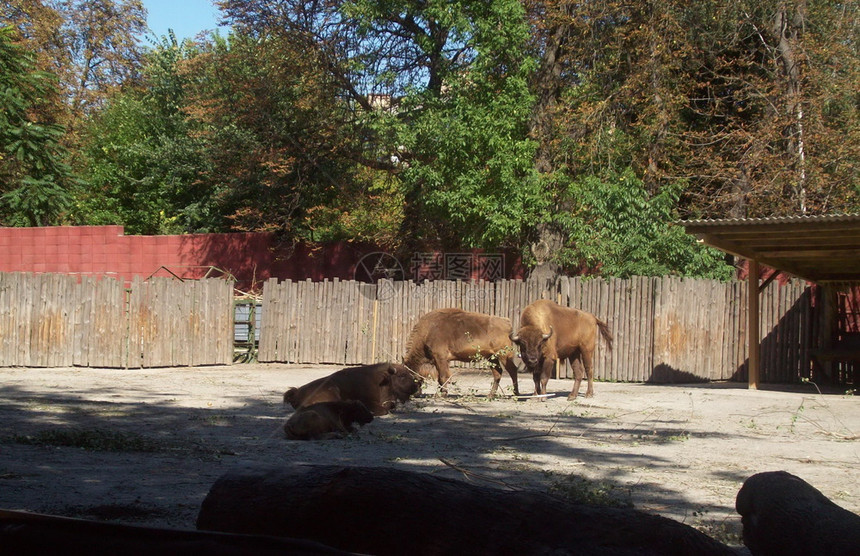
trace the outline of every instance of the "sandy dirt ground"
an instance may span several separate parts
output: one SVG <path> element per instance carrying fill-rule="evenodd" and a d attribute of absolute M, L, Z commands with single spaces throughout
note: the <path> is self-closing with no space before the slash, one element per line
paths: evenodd
<path fill-rule="evenodd" d="M 739 545 L 740 520 L 734 509 L 735 497 L 744 480 L 759 471 L 784 470 L 799 476 L 844 508 L 860 514 L 860 397 L 837 392 L 819 393 L 813 385 L 749 390 L 738 384 L 665 385 L 596 383 L 594 399 L 566 400 L 572 381 L 551 380 L 548 391 L 555 395 L 544 402 L 486 398 L 491 379 L 489 372 L 459 370 L 450 397 L 437 398 L 435 385 L 425 385 L 422 396 L 362 428 L 356 435 L 338 440 L 305 442 L 284 440 L 282 425 L 289 412 L 282 405 L 283 391 L 334 371 L 339 367 L 252 364 L 219 367 L 130 370 L 66 368 L 52 369 L 0 369 L 0 508 L 148 525 L 193 528 L 200 504 L 214 481 L 234 465 L 250 462 L 286 466 L 301 463 L 390 466 L 508 488 L 532 488 L 599 503 L 626 504 L 687 523 L 729 544 Z M 520 375 L 521 389 L 531 391 L 530 376 Z M 501 383 L 509 393 L 509 377 Z"/>

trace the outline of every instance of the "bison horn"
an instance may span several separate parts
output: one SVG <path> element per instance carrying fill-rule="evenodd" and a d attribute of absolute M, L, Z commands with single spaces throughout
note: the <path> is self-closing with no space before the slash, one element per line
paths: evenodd
<path fill-rule="evenodd" d="M 546 340 L 550 338 L 553 334 L 554 330 L 552 326 L 550 324 L 550 329 L 549 333 L 545 334 L 542 335 L 543 340 Z"/>
<path fill-rule="evenodd" d="M 512 332 L 511 334 L 510 332 L 509 337 L 512 342 L 518 342 L 520 338 L 519 335 L 514 335 Z"/>

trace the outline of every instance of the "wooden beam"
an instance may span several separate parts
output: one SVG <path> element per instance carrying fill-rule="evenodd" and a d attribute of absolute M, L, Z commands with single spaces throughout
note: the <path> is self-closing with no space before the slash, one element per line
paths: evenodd
<path fill-rule="evenodd" d="M 854 215 L 807 217 L 793 217 L 762 219 L 706 220 L 682 222 L 687 233 L 694 235 L 706 244 L 723 251 L 780 270 L 806 280 L 816 282 L 846 280 L 856 280 L 860 272 L 860 259 L 856 256 L 860 248 L 860 214 Z"/>
<path fill-rule="evenodd" d="M 699 224 L 693 223 L 684 223 L 685 230 L 692 234 L 716 232 L 723 236 L 734 235 L 754 235 L 792 233 L 800 233 L 810 235 L 824 234 L 831 235 L 841 235 L 860 234 L 860 222 L 852 222 L 821 224 L 799 222 L 795 220 L 779 223 L 772 222 L 764 224 L 756 224 L 749 220 L 732 225 L 727 225 L 714 221 Z"/>
<path fill-rule="evenodd" d="M 749 258 L 751 254 L 749 249 L 746 249 L 743 245 L 727 240 L 720 236 L 715 234 L 701 233 L 703 234 L 696 234 L 697 238 L 706 244 L 731 254 L 745 258 Z"/>
<path fill-rule="evenodd" d="M 749 259 L 748 290 L 748 329 L 749 333 L 748 338 L 749 349 L 748 368 L 748 385 L 749 389 L 757 389 L 759 381 L 760 349 L 759 333 L 759 262 L 753 259 Z"/>
<path fill-rule="evenodd" d="M 781 274 L 781 270 L 774 270 L 770 275 L 759 287 L 759 292 L 764 291 L 770 283 L 774 281 L 779 274 Z"/>

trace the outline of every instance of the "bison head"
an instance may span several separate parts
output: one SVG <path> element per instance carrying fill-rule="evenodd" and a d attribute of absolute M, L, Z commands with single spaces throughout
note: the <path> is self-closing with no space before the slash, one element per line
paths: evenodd
<path fill-rule="evenodd" d="M 406 401 L 412 396 L 419 392 L 423 384 L 423 380 L 421 376 L 414 372 L 404 365 L 400 364 L 391 363 L 387 371 L 387 375 L 382 385 L 388 385 L 393 396 L 401 403 Z"/>
<path fill-rule="evenodd" d="M 544 346 L 547 340 L 555 333 L 551 325 L 550 330 L 547 334 L 535 326 L 524 326 L 518 331 L 516 335 L 511 335 L 510 339 L 519 347 L 520 353 L 524 363 L 528 369 L 533 371 L 539 364 L 544 352 Z"/>
<path fill-rule="evenodd" d="M 291 405 L 295 407 L 296 400 L 296 396 L 298 392 L 298 389 L 294 387 L 291 387 L 284 393 L 283 400 L 284 405 Z"/>

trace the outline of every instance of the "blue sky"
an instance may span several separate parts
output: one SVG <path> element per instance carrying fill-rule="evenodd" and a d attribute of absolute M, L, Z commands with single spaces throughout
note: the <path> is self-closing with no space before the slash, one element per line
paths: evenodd
<path fill-rule="evenodd" d="M 185 38 L 193 38 L 198 33 L 204 30 L 215 30 L 220 13 L 211 0 L 143 0 L 143 4 L 148 13 L 148 26 L 157 39 L 166 34 L 171 28 L 179 41 Z"/>

